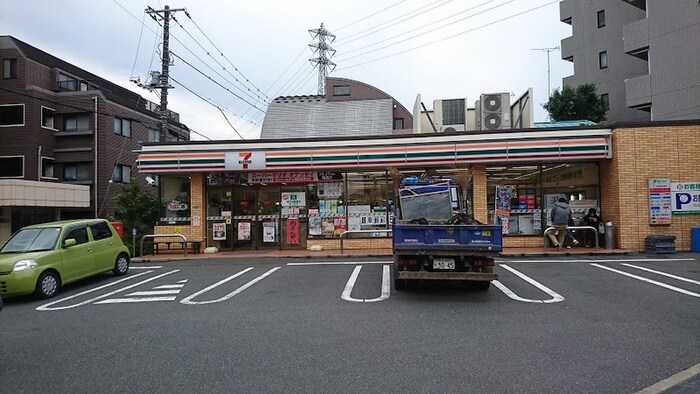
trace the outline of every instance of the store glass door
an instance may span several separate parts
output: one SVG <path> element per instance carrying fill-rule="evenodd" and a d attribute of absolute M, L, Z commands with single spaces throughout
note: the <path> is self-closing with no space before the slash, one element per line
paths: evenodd
<path fill-rule="evenodd" d="M 257 192 L 256 188 L 235 186 L 233 193 L 234 200 L 233 203 L 233 210 L 232 225 L 233 243 L 234 249 L 256 249 L 255 239 L 257 228 L 256 210 Z"/>

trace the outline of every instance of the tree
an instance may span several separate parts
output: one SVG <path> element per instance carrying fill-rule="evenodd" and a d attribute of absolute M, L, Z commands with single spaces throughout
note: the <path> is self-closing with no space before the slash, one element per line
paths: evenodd
<path fill-rule="evenodd" d="M 557 121 L 578 120 L 589 120 L 598 123 L 604 120 L 607 109 L 601 97 L 597 94 L 595 85 L 588 83 L 574 88 L 567 86 L 563 88 L 561 92 L 557 88 L 554 92 L 547 103 L 542 106 L 549 112 L 551 120 Z"/>
<path fill-rule="evenodd" d="M 139 245 L 141 239 L 144 235 L 153 233 L 153 228 L 159 219 L 160 215 L 160 211 L 159 202 L 157 198 L 147 191 L 141 189 L 137 183 L 133 182 L 124 185 L 120 193 L 115 196 L 116 209 L 115 210 L 115 218 L 124 223 L 125 239 L 131 233 L 131 229 L 137 229 L 136 245 Z M 133 243 L 131 246 L 135 256 L 137 252 Z"/>

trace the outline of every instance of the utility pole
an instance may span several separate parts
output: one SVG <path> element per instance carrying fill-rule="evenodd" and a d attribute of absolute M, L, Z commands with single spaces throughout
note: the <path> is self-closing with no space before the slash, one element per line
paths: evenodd
<path fill-rule="evenodd" d="M 172 13 L 179 11 L 186 11 L 185 8 L 172 9 L 166 4 L 163 10 L 156 10 L 149 6 L 145 11 L 157 22 L 163 21 L 163 35 L 162 58 L 162 69 L 159 75 L 153 72 L 151 73 L 153 78 L 150 84 L 150 88 L 160 88 L 161 92 L 160 103 L 160 117 L 161 123 L 160 138 L 160 142 L 164 142 L 167 140 L 168 120 L 169 116 L 167 106 L 167 99 L 168 89 L 173 88 L 169 83 L 169 68 L 170 64 L 169 45 L 169 23 Z M 156 77 L 158 77 L 158 84 L 155 84 Z"/>
<path fill-rule="evenodd" d="M 320 28 L 308 30 L 314 40 L 318 37 L 318 42 L 313 42 L 308 45 L 314 49 L 314 53 L 318 52 L 318 57 L 310 59 L 308 60 L 312 63 L 318 65 L 319 70 L 318 83 L 318 95 L 325 95 L 325 83 L 328 72 L 328 66 L 332 67 L 331 71 L 335 68 L 336 64 L 329 60 L 328 52 L 332 58 L 336 51 L 329 44 L 335 40 L 336 36 L 327 30 L 325 28 L 323 23 L 321 23 Z M 330 41 L 325 41 L 328 37 Z"/>
<path fill-rule="evenodd" d="M 548 84 L 548 94 L 547 98 L 551 96 L 551 82 L 550 73 L 551 75 L 550 68 L 550 53 L 556 50 L 559 50 L 559 46 L 551 48 L 543 48 L 531 49 L 533 50 L 546 52 L 547 54 L 547 62 Z"/>

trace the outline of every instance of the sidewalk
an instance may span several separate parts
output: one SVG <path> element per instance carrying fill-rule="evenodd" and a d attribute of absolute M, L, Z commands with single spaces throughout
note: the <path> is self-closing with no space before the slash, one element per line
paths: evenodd
<path fill-rule="evenodd" d="M 392 249 L 374 249 L 370 250 L 358 249 L 345 249 L 342 254 L 340 250 L 311 251 L 307 250 L 275 250 L 252 250 L 222 251 L 211 254 L 194 254 L 190 253 L 185 257 L 183 253 L 172 252 L 133 258 L 132 261 L 137 262 L 179 260 L 241 258 L 320 258 L 343 257 L 392 257 Z M 500 253 L 500 257 L 522 257 L 545 256 L 575 256 L 634 254 L 638 252 L 618 249 L 577 248 L 558 250 L 554 248 L 506 248 Z"/>

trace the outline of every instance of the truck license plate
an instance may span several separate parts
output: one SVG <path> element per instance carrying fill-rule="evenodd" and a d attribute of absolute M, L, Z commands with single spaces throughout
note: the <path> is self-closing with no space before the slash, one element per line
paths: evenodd
<path fill-rule="evenodd" d="M 454 259 L 434 259 L 433 262 L 433 269 L 442 269 L 440 270 L 454 269 L 455 267 L 455 263 Z"/>

